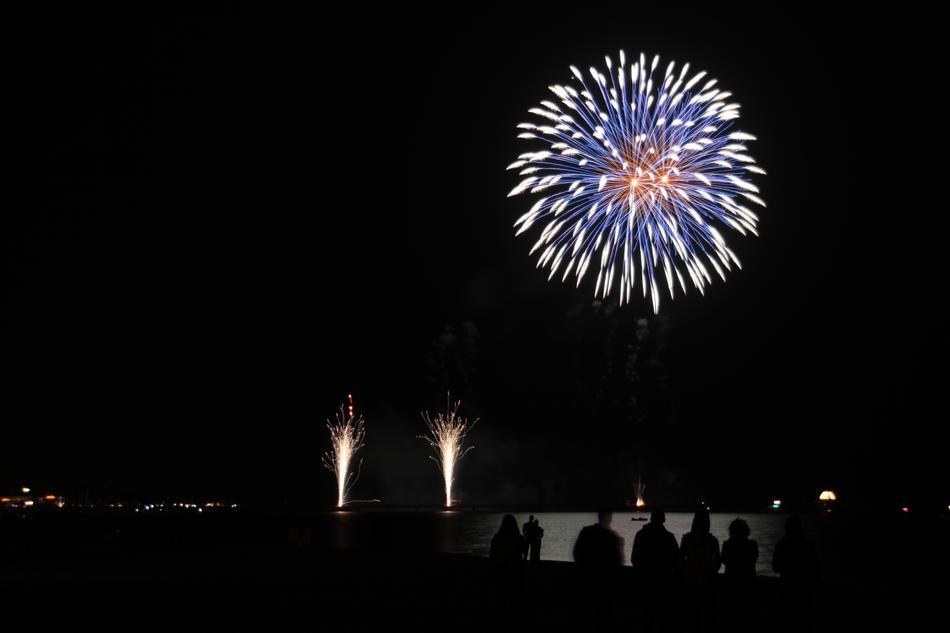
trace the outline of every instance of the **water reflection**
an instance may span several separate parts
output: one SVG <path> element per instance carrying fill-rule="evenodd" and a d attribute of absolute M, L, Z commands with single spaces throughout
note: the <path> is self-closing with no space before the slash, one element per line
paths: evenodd
<path fill-rule="evenodd" d="M 336 547 L 355 547 L 386 550 L 427 551 L 488 556 L 491 540 L 501 523 L 504 512 L 475 512 L 464 510 L 452 510 L 416 512 L 369 511 L 331 512 L 330 544 Z M 541 558 L 545 560 L 571 561 L 574 542 L 581 528 L 596 522 L 596 514 L 584 512 L 532 512 L 545 532 L 541 547 Z M 741 514 L 752 530 L 751 537 L 758 541 L 759 553 L 756 571 L 761 575 L 773 575 L 771 563 L 775 545 L 784 533 L 785 514 Z M 625 564 L 629 565 L 629 556 L 635 534 L 647 523 L 631 520 L 635 517 L 647 517 L 645 513 L 615 513 L 612 527 L 625 539 Z M 680 543 L 682 535 L 689 531 L 693 515 L 689 513 L 667 513 L 666 526 Z M 728 537 L 728 524 L 739 515 L 731 513 L 710 513 L 711 532 L 722 544 Z M 520 526 L 527 520 L 529 512 L 514 513 Z"/>

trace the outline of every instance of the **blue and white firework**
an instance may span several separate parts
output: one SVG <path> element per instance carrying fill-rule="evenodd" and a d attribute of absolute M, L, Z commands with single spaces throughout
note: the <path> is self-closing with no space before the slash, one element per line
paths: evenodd
<path fill-rule="evenodd" d="M 587 75 L 571 65 L 576 84 L 549 86 L 557 100 L 546 100 L 529 112 L 540 118 L 536 123 L 519 123 L 519 138 L 544 141 L 545 148 L 521 154 L 507 169 L 518 169 L 524 178 L 508 196 L 529 192 L 542 195 L 514 225 L 521 235 L 539 221 L 547 222 L 530 253 L 541 252 L 537 267 L 550 266 L 550 279 L 561 270 L 562 282 L 573 273 L 579 286 L 594 258 L 599 265 L 594 294 L 605 298 L 616 286 L 621 304 L 628 302 L 638 279 L 643 296 L 650 296 L 655 314 L 659 309 L 661 286 L 666 285 L 672 299 L 676 284 L 686 293 L 688 279 L 701 293 L 711 280 L 710 267 L 724 280 L 726 271 L 742 266 L 716 227 L 728 227 L 742 234 L 756 234 L 757 215 L 746 205 L 766 205 L 750 175 L 765 173 L 748 153 L 746 143 L 756 138 L 733 128 L 741 107 L 703 71 L 690 76 L 688 63 L 678 70 L 672 61 L 661 77 L 654 78 L 660 59 L 656 55 L 649 64 L 643 54 L 628 67 L 623 50 L 617 67 L 606 57 L 606 74 L 591 66 Z"/>

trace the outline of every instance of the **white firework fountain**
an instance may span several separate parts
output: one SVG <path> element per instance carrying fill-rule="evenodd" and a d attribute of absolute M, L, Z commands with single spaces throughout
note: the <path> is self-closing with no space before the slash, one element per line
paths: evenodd
<path fill-rule="evenodd" d="M 469 423 L 467 419 L 458 415 L 459 401 L 452 406 L 448 404 L 445 413 L 439 413 L 432 417 L 426 412 L 422 416 L 427 428 L 427 434 L 419 437 L 427 442 L 434 452 L 429 458 L 435 461 L 443 476 L 446 508 L 452 508 L 452 489 L 459 462 L 462 458 L 474 446 L 464 447 L 466 435 L 478 420 Z"/>
<path fill-rule="evenodd" d="M 365 424 L 362 416 L 355 416 L 352 395 L 348 396 L 348 404 L 346 408 L 342 405 L 334 420 L 327 420 L 327 428 L 330 434 L 331 449 L 323 455 L 323 465 L 335 475 L 337 483 L 337 507 L 342 508 L 347 502 L 347 497 L 351 488 L 357 481 L 359 474 L 359 466 L 353 471 L 353 462 L 356 454 L 363 446 L 363 440 L 365 433 Z"/>

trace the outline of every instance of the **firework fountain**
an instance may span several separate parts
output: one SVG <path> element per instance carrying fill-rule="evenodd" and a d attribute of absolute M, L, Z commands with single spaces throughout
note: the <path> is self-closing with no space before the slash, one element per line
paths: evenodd
<path fill-rule="evenodd" d="M 598 269 L 594 296 L 605 297 L 618 285 L 620 304 L 629 302 L 633 288 L 639 282 L 644 297 L 650 298 L 654 312 L 659 312 L 660 286 L 666 285 L 672 299 L 677 284 L 685 295 L 688 281 L 701 292 L 711 282 L 710 267 L 725 281 L 725 271 L 742 266 L 716 226 L 757 235 L 758 217 L 746 204 L 766 206 L 750 176 L 765 173 L 747 152 L 747 144 L 756 137 L 733 128 L 740 106 L 703 71 L 691 75 L 688 63 L 678 69 L 672 61 L 660 76 L 658 55 L 649 60 L 642 54 L 629 66 L 622 50 L 617 65 L 607 56 L 605 74 L 592 66 L 587 74 L 571 65 L 574 83 L 549 86 L 556 99 L 543 101 L 529 111 L 538 121 L 520 123 L 518 137 L 545 144 L 543 149 L 522 153 L 509 167 L 525 177 L 508 195 L 541 193 L 541 197 L 515 223 L 518 235 L 529 230 L 538 220 L 546 223 L 530 253 L 541 252 L 537 267 L 550 266 L 549 280 L 561 269 L 563 282 L 573 271 L 579 285 L 593 259 Z"/>
<path fill-rule="evenodd" d="M 427 413 L 422 414 L 428 433 L 419 437 L 429 443 L 434 454 L 429 457 L 435 461 L 443 476 L 445 489 L 445 508 L 452 507 L 452 487 L 454 480 L 455 472 L 459 462 L 466 453 L 474 447 L 464 447 L 465 437 L 477 420 L 470 423 L 464 418 L 458 415 L 459 401 L 452 406 L 448 402 L 445 414 L 439 413 L 433 418 Z"/>
<path fill-rule="evenodd" d="M 331 449 L 324 454 L 323 461 L 326 468 L 335 474 L 337 482 L 337 508 L 342 507 L 346 504 L 348 493 L 359 477 L 358 466 L 355 473 L 352 469 L 352 463 L 356 453 L 363 447 L 363 440 L 365 433 L 365 424 L 362 416 L 356 417 L 354 410 L 352 395 L 348 393 L 348 403 L 345 409 L 343 404 L 333 420 L 327 420 L 327 428 L 330 434 L 331 444 Z"/>
<path fill-rule="evenodd" d="M 639 478 L 635 487 L 636 493 L 635 502 L 635 506 L 638 511 L 645 507 L 646 504 L 644 496 L 646 486 L 642 484 L 642 482 Z"/>

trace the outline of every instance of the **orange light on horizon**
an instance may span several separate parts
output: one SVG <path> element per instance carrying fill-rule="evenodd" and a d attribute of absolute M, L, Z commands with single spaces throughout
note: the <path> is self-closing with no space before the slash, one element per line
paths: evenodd
<path fill-rule="evenodd" d="M 837 497 L 834 491 L 829 490 L 825 490 L 820 493 L 819 500 L 822 501 L 836 501 Z"/>
<path fill-rule="evenodd" d="M 56 496 L 51 494 L 44 496 L 44 500 L 55 500 L 56 498 Z"/>

